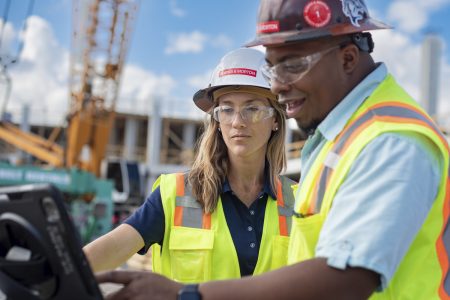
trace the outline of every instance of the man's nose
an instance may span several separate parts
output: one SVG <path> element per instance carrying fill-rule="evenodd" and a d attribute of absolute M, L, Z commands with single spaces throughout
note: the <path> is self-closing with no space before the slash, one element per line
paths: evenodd
<path fill-rule="evenodd" d="M 275 78 L 272 78 L 271 81 L 271 92 L 276 95 L 278 96 L 281 93 L 285 92 L 289 90 L 290 86 L 289 84 L 286 84 L 280 81 Z"/>

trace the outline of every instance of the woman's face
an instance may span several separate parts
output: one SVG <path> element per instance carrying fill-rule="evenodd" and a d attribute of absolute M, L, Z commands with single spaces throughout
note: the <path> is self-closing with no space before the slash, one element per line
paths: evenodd
<path fill-rule="evenodd" d="M 224 142 L 227 146 L 229 155 L 238 157 L 247 158 L 260 155 L 265 156 L 268 142 L 273 131 L 278 130 L 279 125 L 276 119 L 276 112 L 270 105 L 269 100 L 253 94 L 244 92 L 235 92 L 223 95 L 218 100 L 218 106 L 214 111 L 214 117 L 219 123 Z"/>

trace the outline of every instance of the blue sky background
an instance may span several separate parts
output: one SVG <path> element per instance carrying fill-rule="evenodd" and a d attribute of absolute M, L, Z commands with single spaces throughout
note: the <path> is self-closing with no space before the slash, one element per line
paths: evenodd
<path fill-rule="evenodd" d="M 202 114 L 192 105 L 191 95 L 207 84 L 211 72 L 221 57 L 227 52 L 240 46 L 254 36 L 259 0 L 141 0 L 130 45 L 118 106 L 119 111 L 147 114 L 151 112 L 151 101 L 155 98 L 164 102 L 167 115 L 179 113 L 198 117 Z M 24 37 L 25 45 L 20 61 L 9 68 L 13 83 L 13 90 L 7 109 L 19 116 L 21 104 L 30 104 L 35 122 L 58 122 L 63 119 L 69 102 L 67 81 L 69 70 L 68 63 L 71 49 L 72 19 L 72 0 L 35 0 L 32 17 L 28 21 L 29 27 Z M 365 0 L 372 16 L 395 26 L 395 30 L 374 33 L 376 48 L 374 56 L 377 61 L 385 61 L 389 69 L 413 96 L 420 100 L 420 70 L 421 42 L 428 31 L 436 32 L 442 38 L 443 50 L 441 69 L 439 114 L 445 117 L 450 114 L 450 0 Z M 21 39 L 20 30 L 29 0 L 12 0 L 9 21 L 4 31 L 8 42 L 2 42 L 0 54 L 13 53 L 17 44 Z M 4 13 L 5 0 L 0 0 L 0 16 Z"/>

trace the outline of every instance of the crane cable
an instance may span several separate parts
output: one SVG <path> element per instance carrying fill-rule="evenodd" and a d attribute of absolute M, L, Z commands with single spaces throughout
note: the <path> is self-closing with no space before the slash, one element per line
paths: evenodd
<path fill-rule="evenodd" d="M 24 43 L 24 39 L 20 39 L 18 46 L 16 55 L 14 55 L 7 61 L 8 55 L 3 56 L 1 52 L 2 42 L 5 28 L 8 22 L 8 18 L 10 9 L 11 0 L 6 0 L 4 14 L 2 18 L 2 25 L 0 31 L 0 85 L 3 81 L 6 86 L 5 96 L 4 97 L 0 114 L 0 119 L 3 120 L 7 104 L 10 96 L 11 88 L 12 83 L 11 78 L 8 72 L 8 66 L 18 62 L 20 56 L 23 49 Z M 27 23 L 28 18 L 31 14 L 34 6 L 34 0 L 29 0 L 28 5 L 27 12 L 25 16 L 25 20 L 22 25 L 22 32 L 24 36 L 27 29 Z"/>

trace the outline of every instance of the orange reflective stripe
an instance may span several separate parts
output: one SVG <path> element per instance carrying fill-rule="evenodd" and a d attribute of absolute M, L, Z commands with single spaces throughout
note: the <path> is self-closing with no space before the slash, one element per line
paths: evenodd
<path fill-rule="evenodd" d="M 311 198 L 312 200 L 309 204 L 308 208 L 306 212 L 305 216 L 312 215 L 314 214 L 316 207 L 317 198 L 319 189 L 319 185 L 317 184 L 314 187 L 314 191 Z M 314 178 L 313 182 L 318 183 L 319 182 L 319 178 L 324 171 L 325 166 L 323 163 L 319 171 L 315 174 L 315 178 Z"/>
<path fill-rule="evenodd" d="M 183 207 L 179 206 L 177 206 L 175 207 L 174 216 L 174 226 L 182 226 L 183 212 Z"/>
<path fill-rule="evenodd" d="M 355 130 L 354 131 L 346 141 L 342 149 L 343 150 L 338 153 L 340 154 L 345 152 L 349 146 L 360 133 L 365 129 L 371 125 L 376 121 L 375 118 L 373 118 L 368 121 L 364 123 Z"/>
<path fill-rule="evenodd" d="M 406 108 L 406 109 L 414 111 L 432 121 L 432 120 L 419 109 L 418 108 L 413 106 L 406 103 L 393 101 L 389 101 L 385 102 L 382 102 L 369 107 L 363 114 L 364 114 L 369 110 L 377 109 L 377 108 L 389 106 L 393 106 Z"/>
<path fill-rule="evenodd" d="M 185 195 L 185 191 L 184 176 L 182 173 L 177 173 L 176 176 L 176 196 L 183 196 Z"/>
<path fill-rule="evenodd" d="M 202 226 L 203 229 L 211 229 L 211 214 L 209 214 L 203 213 Z"/>
<path fill-rule="evenodd" d="M 404 118 L 396 116 L 395 117 L 391 116 L 374 116 L 372 119 L 366 122 L 352 133 L 348 140 L 346 141 L 345 145 L 340 153 L 345 152 L 348 147 L 359 134 L 362 131 L 374 123 L 374 122 L 379 121 L 394 123 L 410 123 L 426 127 L 432 129 L 439 137 L 444 145 L 448 148 L 447 143 L 440 132 L 437 132 L 436 129 L 430 126 L 426 122 L 409 118 Z"/>
<path fill-rule="evenodd" d="M 288 236 L 288 228 L 287 223 L 286 216 L 280 215 L 279 213 L 279 227 L 280 235 L 284 236 Z M 285 206 L 283 195 L 282 187 L 282 183 L 280 179 L 278 177 L 277 182 L 277 205 L 284 208 Z"/>
<path fill-rule="evenodd" d="M 278 205 L 283 207 L 285 206 L 283 196 L 282 188 L 282 184 L 280 179 L 277 179 L 277 199 Z"/>
<path fill-rule="evenodd" d="M 398 102 L 385 102 L 374 105 L 368 108 L 355 119 L 350 122 L 346 127 L 338 136 L 335 141 L 332 151 L 339 155 L 343 154 L 359 135 L 363 131 L 376 122 L 394 123 L 403 124 L 414 124 L 431 129 L 435 132 L 448 151 L 450 149 L 444 137 L 434 124 L 432 120 L 420 110 L 413 106 Z M 322 165 L 319 171 L 315 175 L 314 182 L 321 183 L 316 185 L 310 199 L 310 203 L 306 203 L 308 215 L 316 213 L 321 209 L 321 204 L 324 193 L 328 188 L 329 180 L 333 172 L 331 168 L 325 169 L 326 165 Z M 326 176 L 325 180 L 321 177 Z M 400 108 L 400 111 L 394 111 Z"/>
<path fill-rule="evenodd" d="M 184 196 L 185 193 L 184 176 L 182 173 L 177 173 L 176 176 L 176 196 Z M 182 226 L 183 214 L 183 207 L 181 206 L 177 206 L 175 207 L 174 216 L 174 226 Z"/>
<path fill-rule="evenodd" d="M 196 228 L 211 229 L 211 214 L 205 214 L 200 204 L 196 200 L 192 198 L 191 191 L 189 186 L 185 186 L 185 174 L 181 173 L 175 174 L 176 178 L 176 201 L 174 215 L 174 226 L 179 226 Z"/>
<path fill-rule="evenodd" d="M 279 215 L 279 227 L 280 235 L 283 236 L 288 236 L 288 232 L 286 216 L 283 216 Z"/>
<path fill-rule="evenodd" d="M 449 259 L 447 250 L 444 243 L 444 234 L 447 229 L 449 219 L 450 211 L 450 178 L 447 178 L 446 193 L 443 210 L 443 215 L 444 223 L 442 227 L 442 230 L 436 244 L 438 258 L 440 263 L 442 272 L 443 272 L 441 282 L 439 289 L 439 294 L 442 299 L 450 299 L 449 291 L 446 288 L 446 283 L 448 286 L 448 282 L 445 282 L 450 279 L 446 277 L 450 276 L 448 275 L 449 270 Z"/>

